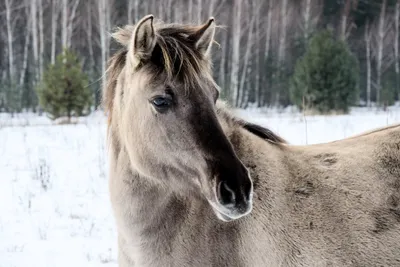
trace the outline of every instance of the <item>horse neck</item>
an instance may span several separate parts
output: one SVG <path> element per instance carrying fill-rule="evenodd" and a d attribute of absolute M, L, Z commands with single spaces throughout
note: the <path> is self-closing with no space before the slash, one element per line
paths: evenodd
<path fill-rule="evenodd" d="M 126 214 L 131 215 L 130 221 L 135 224 L 137 229 L 141 229 L 145 230 L 148 227 L 159 227 L 153 225 L 158 222 L 166 222 L 172 218 L 183 217 L 187 217 L 185 215 L 194 202 L 199 202 L 199 199 L 193 199 L 181 194 L 177 191 L 156 181 L 156 179 L 143 176 L 131 166 L 127 152 L 120 144 L 116 136 L 110 135 L 110 179 L 111 197 L 113 201 L 122 201 L 126 202 L 122 205 L 118 203 L 115 204 L 116 209 L 122 209 L 117 211 L 122 217 Z"/>

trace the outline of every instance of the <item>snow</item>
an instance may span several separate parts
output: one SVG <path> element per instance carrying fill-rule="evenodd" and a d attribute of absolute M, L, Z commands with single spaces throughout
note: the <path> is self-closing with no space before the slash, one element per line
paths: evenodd
<path fill-rule="evenodd" d="M 55 124 L 44 116 L 26 113 L 12 117 L 8 114 L 0 114 L 0 263 L 0 267 L 57 266 L 94 266 L 117 267 L 116 231 L 108 196 L 106 133 L 105 118 L 101 112 L 96 112 L 88 117 L 79 119 L 72 124 Z M 250 121 L 271 128 L 293 144 L 310 144 L 337 140 L 366 131 L 400 122 L 400 106 L 395 106 L 383 112 L 375 109 L 355 108 L 349 115 L 327 116 L 304 116 L 290 108 L 282 111 L 253 109 L 235 111 L 239 116 Z"/>

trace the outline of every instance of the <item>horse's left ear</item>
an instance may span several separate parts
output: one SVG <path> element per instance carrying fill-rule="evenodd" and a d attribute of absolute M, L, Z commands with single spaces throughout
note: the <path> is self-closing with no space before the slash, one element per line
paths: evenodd
<path fill-rule="evenodd" d="M 195 41 L 195 45 L 196 47 L 202 54 L 207 55 L 210 51 L 214 38 L 215 30 L 215 26 L 214 19 L 212 16 L 205 24 L 201 25 L 197 31 L 190 36 L 191 39 Z"/>
<path fill-rule="evenodd" d="M 135 66 L 141 61 L 146 60 L 150 58 L 156 43 L 156 39 L 153 21 L 154 18 L 153 15 L 147 15 L 138 22 L 133 32 L 130 48 L 132 53 L 130 53 L 133 57 L 133 65 Z"/>

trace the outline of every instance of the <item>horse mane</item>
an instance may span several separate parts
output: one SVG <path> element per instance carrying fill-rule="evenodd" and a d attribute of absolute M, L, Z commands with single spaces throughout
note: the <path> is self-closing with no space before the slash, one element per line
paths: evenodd
<path fill-rule="evenodd" d="M 287 144 L 287 141 L 282 138 L 269 129 L 256 124 L 251 123 L 243 120 L 240 120 L 240 125 L 245 129 L 251 133 L 271 143 L 278 144 Z"/>
<path fill-rule="evenodd" d="M 269 129 L 237 117 L 232 114 L 226 106 L 226 103 L 221 101 L 217 101 L 217 114 L 222 117 L 225 121 L 231 125 L 231 127 L 237 127 L 242 128 L 251 133 L 272 144 L 280 145 L 287 144 L 287 141 Z"/>
<path fill-rule="evenodd" d="M 167 74 L 167 79 L 171 80 L 178 79 L 184 84 L 185 91 L 189 91 L 200 80 L 200 76 L 208 76 L 208 80 L 216 89 L 218 86 L 212 78 L 211 69 L 211 63 L 208 57 L 204 55 L 195 48 L 195 40 L 191 37 L 198 31 L 201 26 L 197 26 L 176 24 L 166 24 L 159 21 L 154 24 L 156 39 L 156 44 L 150 60 L 152 62 L 150 71 L 156 76 L 163 72 Z M 107 81 L 103 91 L 103 107 L 108 114 L 110 123 L 113 104 L 118 77 L 124 67 L 130 67 L 130 64 L 126 64 L 128 48 L 131 43 L 132 34 L 135 28 L 134 25 L 126 25 L 125 27 L 117 29 L 112 35 L 115 40 L 123 47 L 110 58 L 106 73 L 107 77 Z M 143 64 L 139 64 L 138 68 L 145 67 Z"/>
<path fill-rule="evenodd" d="M 105 75 L 107 76 L 106 83 L 104 86 L 102 98 L 102 106 L 104 110 L 108 113 L 108 124 L 111 124 L 112 111 L 115 94 L 115 90 L 117 83 L 118 77 L 126 63 L 126 59 L 127 49 L 121 49 L 110 58 L 108 62 L 108 67 Z"/>

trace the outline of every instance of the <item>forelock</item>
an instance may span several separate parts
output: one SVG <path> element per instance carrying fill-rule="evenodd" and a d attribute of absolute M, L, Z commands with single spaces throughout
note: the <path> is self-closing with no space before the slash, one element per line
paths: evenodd
<path fill-rule="evenodd" d="M 185 25 L 179 24 L 167 24 L 157 21 L 154 25 L 156 37 L 156 44 L 150 60 L 152 64 L 145 64 L 149 66 L 148 71 L 152 72 L 154 75 L 158 75 L 162 72 L 166 74 L 167 78 L 172 81 L 179 81 L 184 87 L 187 92 L 192 88 L 196 88 L 200 81 L 204 79 L 218 90 L 218 88 L 212 76 L 210 59 L 195 48 L 195 41 L 190 37 L 198 30 L 198 26 Z M 124 68 L 131 68 L 130 64 L 126 64 L 127 60 L 128 47 L 130 43 L 130 39 L 133 33 L 134 25 L 128 25 L 122 28 L 118 28 L 112 35 L 115 40 L 123 46 L 120 50 L 111 57 L 108 64 L 107 74 L 107 81 L 103 93 L 103 106 L 107 112 L 111 113 L 118 77 Z M 146 67 L 140 64 L 137 68 Z"/>

